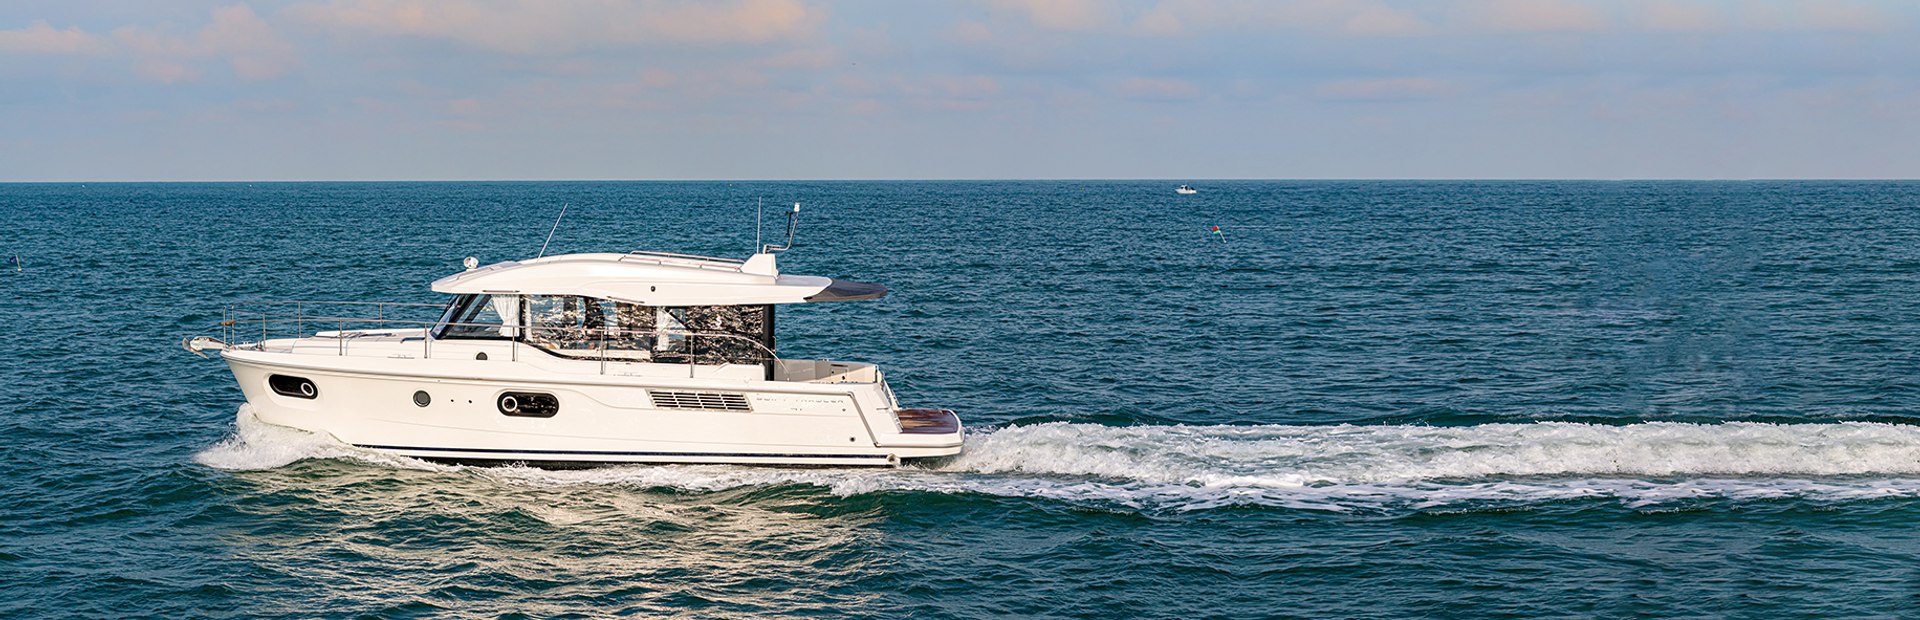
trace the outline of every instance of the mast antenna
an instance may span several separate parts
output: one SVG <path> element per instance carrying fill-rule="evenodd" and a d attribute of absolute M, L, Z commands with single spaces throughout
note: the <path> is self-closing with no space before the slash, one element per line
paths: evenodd
<path fill-rule="evenodd" d="M 756 198 L 756 238 L 754 248 L 763 248 L 762 239 L 762 220 L 763 198 Z"/>
<path fill-rule="evenodd" d="M 544 257 L 544 253 L 551 241 L 568 207 L 568 203 L 563 203 L 563 206 L 552 227 L 536 258 Z"/>
<path fill-rule="evenodd" d="M 788 250 L 793 246 L 797 224 L 797 217 L 800 210 L 800 203 L 795 202 L 793 206 L 792 210 L 788 212 L 788 238 L 784 245 L 776 246 L 771 244 L 767 244 L 761 247 L 761 253 L 767 253 Z"/>

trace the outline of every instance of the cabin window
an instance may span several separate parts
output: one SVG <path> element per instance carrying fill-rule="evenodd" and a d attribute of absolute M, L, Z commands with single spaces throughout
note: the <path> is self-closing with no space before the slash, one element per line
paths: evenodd
<path fill-rule="evenodd" d="M 767 351 L 772 348 L 770 306 L 729 306 L 661 307 L 690 332 L 708 336 L 692 338 L 687 354 L 700 364 L 743 363 L 759 363 L 772 362 Z"/>
<path fill-rule="evenodd" d="M 578 296 L 551 296 L 533 295 L 523 297 L 529 342 L 548 349 L 563 352 L 598 350 L 608 327 L 611 302 Z"/>
<path fill-rule="evenodd" d="M 519 298 L 514 296 L 462 295 L 449 304 L 439 323 L 434 337 L 440 339 L 508 339 L 518 336 L 518 321 L 506 321 L 503 317 L 519 318 Z"/>
<path fill-rule="evenodd" d="M 715 364 L 757 364 L 770 362 L 769 306 L 723 306 L 655 307 L 574 296 L 525 296 L 524 303 L 527 342 L 567 357 L 598 359 L 621 361 Z"/>

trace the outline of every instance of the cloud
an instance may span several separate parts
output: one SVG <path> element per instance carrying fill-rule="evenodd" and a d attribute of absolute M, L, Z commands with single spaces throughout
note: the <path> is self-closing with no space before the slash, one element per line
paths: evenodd
<path fill-rule="evenodd" d="M 131 63 L 135 74 L 147 80 L 168 84 L 199 80 L 205 74 L 199 64 L 208 59 L 223 59 L 238 77 L 249 81 L 281 76 L 299 64 L 298 50 L 247 5 L 241 4 L 212 10 L 208 24 L 189 35 L 178 35 L 167 29 L 133 25 L 117 28 L 107 36 L 97 35 L 76 27 L 57 29 L 41 20 L 24 29 L 0 31 L 0 53 L 85 55 Z"/>
<path fill-rule="evenodd" d="M 1096 2 L 1092 0 L 993 0 L 989 5 L 999 14 L 1016 16 L 1036 30 L 1162 37 L 1198 36 L 1214 32 L 1271 33 L 1295 32 L 1352 36 L 1408 36 L 1428 34 L 1559 33 L 1595 35 L 1642 32 L 1714 33 L 1737 32 L 1870 32 L 1911 27 L 1911 15 L 1893 13 L 1888 4 L 1851 0 L 1745 0 L 1737 2 L 1709 0 L 1452 0 L 1428 2 L 1393 2 L 1385 0 L 1153 0 L 1149 2 Z M 956 38 L 978 43 L 993 38 L 983 25 L 961 20 L 955 27 Z"/>
<path fill-rule="evenodd" d="M 1877 32 L 1897 29 L 1904 20 L 1869 4 L 1844 0 L 1768 0 L 1742 4 L 1734 9 L 1697 0 L 1641 0 L 1623 6 L 1634 25 L 1647 31 L 1693 33 L 1722 33 L 1738 31 L 1767 32 Z"/>
<path fill-rule="evenodd" d="M 1411 12 L 1393 7 L 1375 0 L 1274 0 L 1161 0 L 1133 20 L 1134 33 L 1152 36 L 1176 36 L 1196 34 L 1208 31 L 1306 31 L 1368 36 L 1413 34 L 1430 28 L 1425 20 Z"/>
<path fill-rule="evenodd" d="M 1113 16 L 1105 10 L 1111 6 L 1092 0 L 996 0 L 991 4 L 997 9 L 1022 15 L 1034 25 L 1043 29 L 1067 31 L 1088 31 L 1098 29 L 1110 24 Z"/>
<path fill-rule="evenodd" d="M 1454 92 L 1455 88 L 1452 83 L 1437 79 L 1421 77 L 1402 77 L 1379 79 L 1348 79 L 1325 82 L 1315 88 L 1315 94 L 1325 99 L 1365 101 L 1389 101 L 1437 98 Z"/>
<path fill-rule="evenodd" d="M 951 110 L 978 110 L 990 107 L 1003 94 L 1003 87 L 998 79 L 991 76 L 976 74 L 954 75 L 906 75 L 902 74 L 876 81 L 856 75 L 840 75 L 831 88 L 836 95 L 852 102 L 850 110 L 860 114 L 869 114 L 891 108 L 885 102 L 894 102 L 917 108 Z"/>
<path fill-rule="evenodd" d="M 37 20 L 26 28 L 14 30 L 0 30 L 0 52 L 7 53 L 65 55 L 77 55 L 98 54 L 108 50 L 108 44 L 100 37 L 86 32 L 76 27 L 57 30 L 45 21 Z"/>
<path fill-rule="evenodd" d="M 296 49 L 246 4 L 215 9 L 211 14 L 211 22 L 190 36 L 178 36 L 165 30 L 134 26 L 123 27 L 113 31 L 114 39 L 137 56 L 139 73 L 147 78 L 166 83 L 198 79 L 199 71 L 183 64 L 191 59 L 224 58 L 237 76 L 247 80 L 267 79 L 283 75 L 300 63 Z"/>
<path fill-rule="evenodd" d="M 1429 30 L 1430 26 L 1426 21 L 1409 12 L 1382 6 L 1365 7 L 1346 21 L 1342 29 L 1351 34 L 1380 36 L 1417 34 Z"/>
<path fill-rule="evenodd" d="M 1858 3 L 1836 0 L 1820 2 L 1803 1 L 1791 3 L 1798 14 L 1795 22 L 1813 30 L 1866 32 L 1892 30 L 1898 21 L 1895 17 L 1887 14 L 1873 7 Z"/>
<path fill-rule="evenodd" d="M 735 0 L 723 2 L 695 2 L 684 0 L 650 0 L 638 2 L 603 0 L 454 0 L 426 3 L 403 0 L 333 0 L 324 4 L 297 5 L 286 9 L 292 15 L 329 31 L 437 39 L 489 50 L 519 54 L 565 53 L 587 48 L 682 43 L 762 43 L 795 37 L 811 30 L 824 19 L 824 11 L 811 10 L 797 0 Z"/>
<path fill-rule="evenodd" d="M 1706 32 L 1724 29 L 1730 25 L 1729 20 L 1713 7 L 1696 2 L 1665 0 L 1653 0 L 1641 4 L 1638 8 L 1637 25 L 1644 29 L 1657 32 Z"/>
<path fill-rule="evenodd" d="M 138 62 L 135 67 L 136 73 L 146 80 L 167 84 L 196 81 L 202 77 L 202 73 L 197 69 L 175 62 L 154 58 L 149 58 Z"/>
<path fill-rule="evenodd" d="M 760 66 L 776 69 L 795 69 L 818 70 L 838 66 L 842 60 L 839 52 L 835 49 L 823 47 L 813 47 L 811 48 L 798 48 L 784 51 L 759 61 Z"/>
<path fill-rule="evenodd" d="M 1457 8 L 1467 25 L 1488 31 L 1519 33 L 1560 32 L 1599 32 L 1611 26 L 1607 16 L 1591 6 L 1566 0 L 1472 0 L 1458 3 Z"/>
<path fill-rule="evenodd" d="M 953 38 L 965 43 L 984 43 L 990 41 L 994 38 L 991 29 L 984 24 L 976 21 L 963 19 L 956 23 L 950 33 Z"/>

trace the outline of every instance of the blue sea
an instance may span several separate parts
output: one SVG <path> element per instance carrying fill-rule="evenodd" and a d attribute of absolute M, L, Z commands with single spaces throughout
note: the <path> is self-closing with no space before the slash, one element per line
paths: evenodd
<path fill-rule="evenodd" d="M 1202 182 L 1196 196 L 1177 196 L 1170 181 L 0 184 L 7 264 L 0 386 L 0 617 L 593 618 L 610 616 L 899 618 L 1882 617 L 1920 615 L 1920 182 Z M 905 405 L 956 408 L 970 427 L 964 456 L 892 471 L 641 465 L 570 471 L 445 466 L 361 452 L 312 435 L 238 419 L 244 401 L 224 365 L 182 351 L 181 338 L 212 333 L 226 303 L 264 298 L 442 302 L 426 285 L 474 255 L 484 263 L 534 256 L 564 204 L 549 253 L 646 249 L 745 257 L 753 246 L 756 203 L 773 223 L 792 202 L 805 204 L 783 271 L 887 283 L 884 300 L 781 308 L 781 355 L 878 362 Z"/>

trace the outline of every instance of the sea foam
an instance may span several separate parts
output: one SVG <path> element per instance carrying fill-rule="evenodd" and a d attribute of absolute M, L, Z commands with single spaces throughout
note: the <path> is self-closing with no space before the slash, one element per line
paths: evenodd
<path fill-rule="evenodd" d="M 883 492 L 974 493 L 1148 509 L 1192 510 L 1228 506 L 1275 506 L 1309 509 L 1438 508 L 1525 504 L 1584 498 L 1612 498 L 1634 507 L 1689 500 L 1802 498 L 1823 502 L 1892 497 L 1920 497 L 1920 427 L 1872 423 L 1800 424 L 1729 423 L 1703 424 L 1653 422 L 1614 426 L 1571 423 L 1492 424 L 1456 427 L 1408 426 L 1110 426 L 1058 422 L 973 431 L 962 456 L 936 464 L 895 469 L 798 469 L 722 466 L 620 466 L 588 470 L 554 471 L 516 467 L 467 470 L 509 485 L 606 485 L 706 492 L 757 486 L 812 485 L 843 495 Z M 320 436 L 258 423 L 243 408 L 235 435 L 195 457 L 202 464 L 223 469 L 269 469 L 307 458 L 351 458 L 387 466 L 435 467 L 413 460 L 356 449 Z"/>

